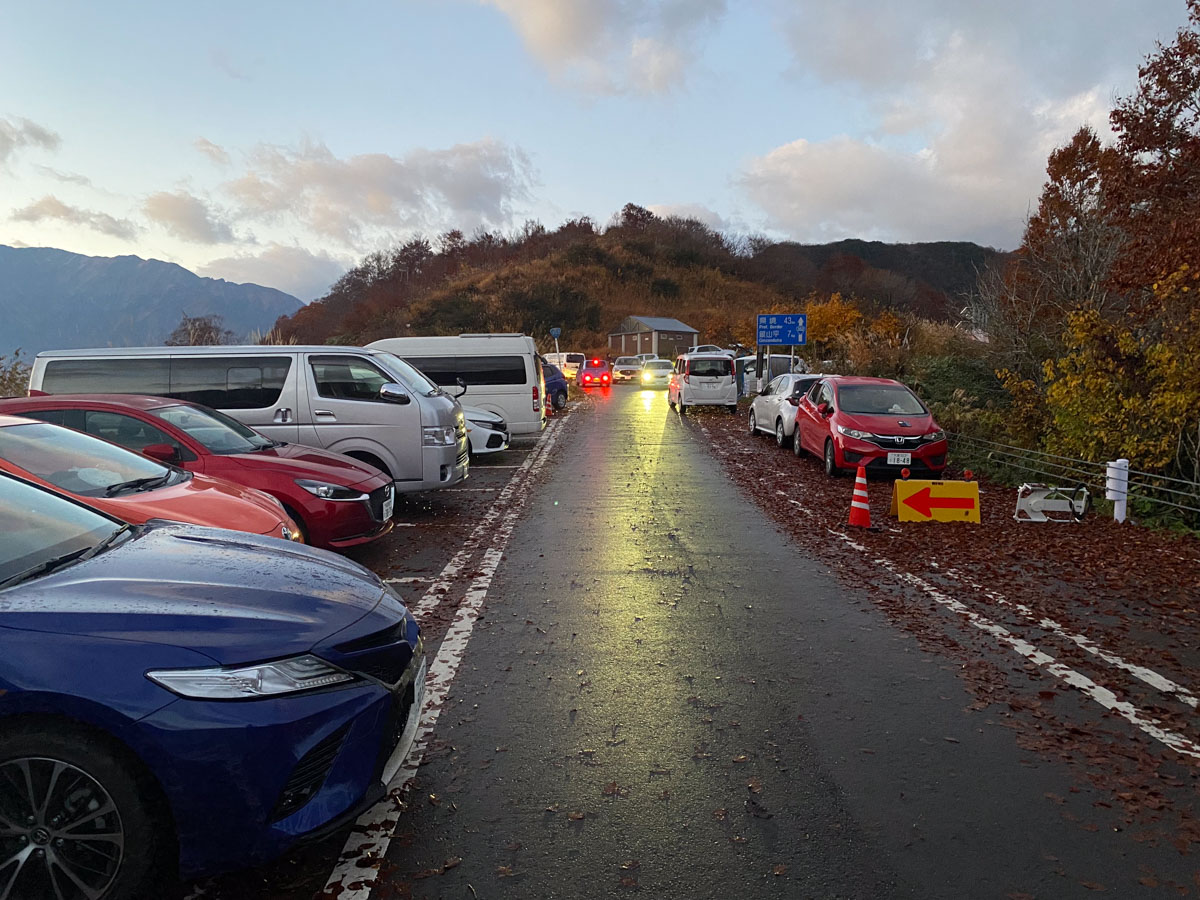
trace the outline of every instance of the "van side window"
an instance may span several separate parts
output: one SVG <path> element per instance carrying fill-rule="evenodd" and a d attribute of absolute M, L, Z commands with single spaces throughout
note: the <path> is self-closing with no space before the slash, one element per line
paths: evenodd
<path fill-rule="evenodd" d="M 363 358 L 349 356 L 310 357 L 310 363 L 319 396 L 330 399 L 380 402 L 379 392 L 382 385 L 393 382 L 392 378 Z"/>
<path fill-rule="evenodd" d="M 440 387 L 452 387 L 456 385 L 456 378 L 458 373 L 456 357 L 449 356 L 447 357 L 405 357 L 406 361 L 416 368 L 429 379 Z"/>
<path fill-rule="evenodd" d="M 291 357 L 215 357 L 209 358 L 176 356 L 171 360 L 170 381 L 170 397 L 221 409 L 261 409 L 274 406 L 278 401 L 291 366 Z"/>
<path fill-rule="evenodd" d="M 48 393 L 123 393 L 128 394 L 167 395 L 169 388 L 169 358 L 128 358 L 102 357 L 89 359 L 48 359 L 43 373 L 42 390 Z"/>
<path fill-rule="evenodd" d="M 517 355 L 505 356 L 406 357 L 404 358 L 440 386 L 454 386 L 460 376 L 467 385 L 524 385 L 528 383 L 524 357 Z"/>

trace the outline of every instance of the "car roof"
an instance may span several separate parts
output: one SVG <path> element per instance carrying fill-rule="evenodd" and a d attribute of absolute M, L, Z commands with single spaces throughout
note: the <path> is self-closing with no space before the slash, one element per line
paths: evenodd
<path fill-rule="evenodd" d="M 12 406 L 18 402 L 45 407 L 71 407 L 82 403 L 148 410 L 182 403 L 183 401 L 158 396 L 127 394 L 62 394 L 42 395 L 26 398 L 12 398 Z M 4 404 L 0 402 L 0 409 L 4 409 Z"/>
<path fill-rule="evenodd" d="M 891 379 L 879 377 L 859 376 L 832 375 L 824 377 L 837 384 L 894 385 L 905 387 L 901 382 Z"/>
<path fill-rule="evenodd" d="M 6 427 L 10 426 L 31 424 L 33 420 L 13 415 L 6 415 L 0 414 L 0 427 Z"/>

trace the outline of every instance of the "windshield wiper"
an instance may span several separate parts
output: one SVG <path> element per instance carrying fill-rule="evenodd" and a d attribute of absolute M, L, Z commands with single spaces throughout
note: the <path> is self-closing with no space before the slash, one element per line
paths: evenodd
<path fill-rule="evenodd" d="M 105 490 L 105 496 L 110 497 L 126 491 L 143 490 L 162 485 L 172 476 L 173 472 L 169 471 L 159 476 L 151 476 L 118 483 L 108 486 Z"/>
<path fill-rule="evenodd" d="M 85 547 L 57 557 L 52 558 L 15 575 L 0 583 L 0 590 L 4 589 L 17 583 L 39 575 L 47 573 L 68 563 L 81 558 L 92 548 Z"/>
<path fill-rule="evenodd" d="M 126 522 L 108 536 L 86 551 L 79 557 L 81 561 L 90 559 L 102 552 L 114 543 L 118 537 L 131 531 L 134 526 Z"/>

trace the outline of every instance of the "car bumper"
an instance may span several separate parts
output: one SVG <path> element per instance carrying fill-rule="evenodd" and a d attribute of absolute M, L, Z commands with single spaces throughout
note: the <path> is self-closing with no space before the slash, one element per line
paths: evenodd
<path fill-rule="evenodd" d="M 625 382 L 638 381 L 640 373 L 636 372 L 622 373 L 618 371 L 613 373 L 612 380 L 615 382 Z"/>
<path fill-rule="evenodd" d="M 308 526 L 309 542 L 316 546 L 341 549 L 374 541 L 390 533 L 393 527 L 390 513 L 394 508 L 395 487 L 393 483 L 388 482 L 372 491 L 364 491 L 365 499 L 357 501 L 335 501 L 329 500 L 307 505 L 303 512 Z"/>
<path fill-rule="evenodd" d="M 180 853 L 180 875 L 189 879 L 259 865 L 281 855 L 298 842 L 316 838 L 349 821 L 386 794 L 414 740 L 424 694 L 425 660 L 414 656 L 414 674 L 401 691 L 368 681 L 353 687 L 279 699 L 221 703 L 178 699 L 136 725 L 142 739 L 154 745 L 160 764 L 154 767 L 166 794 L 176 824 Z M 314 786 L 304 803 L 281 817 L 277 810 L 302 775 Z"/>
<path fill-rule="evenodd" d="M 834 441 L 838 451 L 838 466 L 849 468 L 861 465 L 873 472 L 899 473 L 904 467 L 915 473 L 927 472 L 938 474 L 947 466 L 948 441 L 940 440 L 909 449 L 889 449 L 870 442 L 840 436 Z M 911 461 L 906 464 L 892 464 L 888 462 L 888 453 L 909 453 Z"/>
<path fill-rule="evenodd" d="M 510 436 L 508 432 L 498 431 L 477 427 L 473 427 L 469 433 L 471 453 L 477 456 L 498 452 L 508 449 L 510 445 Z"/>

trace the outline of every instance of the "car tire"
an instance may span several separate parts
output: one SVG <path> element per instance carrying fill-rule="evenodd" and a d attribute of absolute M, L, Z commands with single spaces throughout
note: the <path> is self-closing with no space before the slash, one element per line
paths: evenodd
<path fill-rule="evenodd" d="M 552 396 L 552 405 L 555 410 L 561 410 L 565 408 L 567 404 L 567 391 L 557 391 Z"/>
<path fill-rule="evenodd" d="M 748 422 L 748 431 L 751 436 L 757 436 L 757 425 L 755 412 L 752 408 L 749 413 Z"/>
<path fill-rule="evenodd" d="M 738 415 L 738 407 L 736 403 L 734 404 L 729 404 L 727 408 L 731 415 Z"/>
<path fill-rule="evenodd" d="M 118 745 L 91 731 L 44 721 L 5 729 L 0 738 L 0 809 L 26 809 L 36 817 L 39 806 L 46 820 L 32 823 L 36 842 L 47 841 L 43 857 L 32 856 L 17 876 L 26 880 L 9 883 L 12 897 L 43 896 L 43 889 L 56 893 L 51 881 L 51 860 L 60 884 L 76 889 L 61 872 L 71 872 L 99 896 L 132 900 L 162 895 L 162 883 L 173 876 L 171 822 L 161 811 L 161 803 L 148 775 L 143 775 Z M 55 815 L 65 816 L 73 836 L 54 838 Z M 85 837 L 89 823 L 93 834 L 120 835 L 122 848 L 114 853 L 112 840 Z M 78 809 L 102 809 L 111 804 L 117 815 L 78 814 Z M 22 775 L 33 772 L 36 797 L 25 797 L 31 790 Z M 51 782 L 62 787 L 45 797 L 41 786 Z M 78 866 L 79 855 L 86 855 L 88 866 Z"/>
<path fill-rule="evenodd" d="M 836 477 L 841 473 L 836 464 L 836 460 L 835 449 L 831 438 L 826 440 L 824 452 L 824 470 L 826 475 L 830 477 Z"/>
<path fill-rule="evenodd" d="M 792 448 L 793 454 L 797 457 L 801 457 L 804 451 L 800 437 L 798 425 L 792 437 Z"/>
<path fill-rule="evenodd" d="M 786 447 L 787 443 L 787 438 L 784 429 L 782 418 L 776 421 L 774 437 L 777 447 L 782 448 Z"/>
<path fill-rule="evenodd" d="M 676 409 L 676 403 L 673 401 L 669 399 L 668 401 L 670 409 L 673 411 L 677 410 Z"/>
<path fill-rule="evenodd" d="M 687 406 L 681 401 L 679 404 L 679 412 L 681 416 L 687 416 Z"/>

